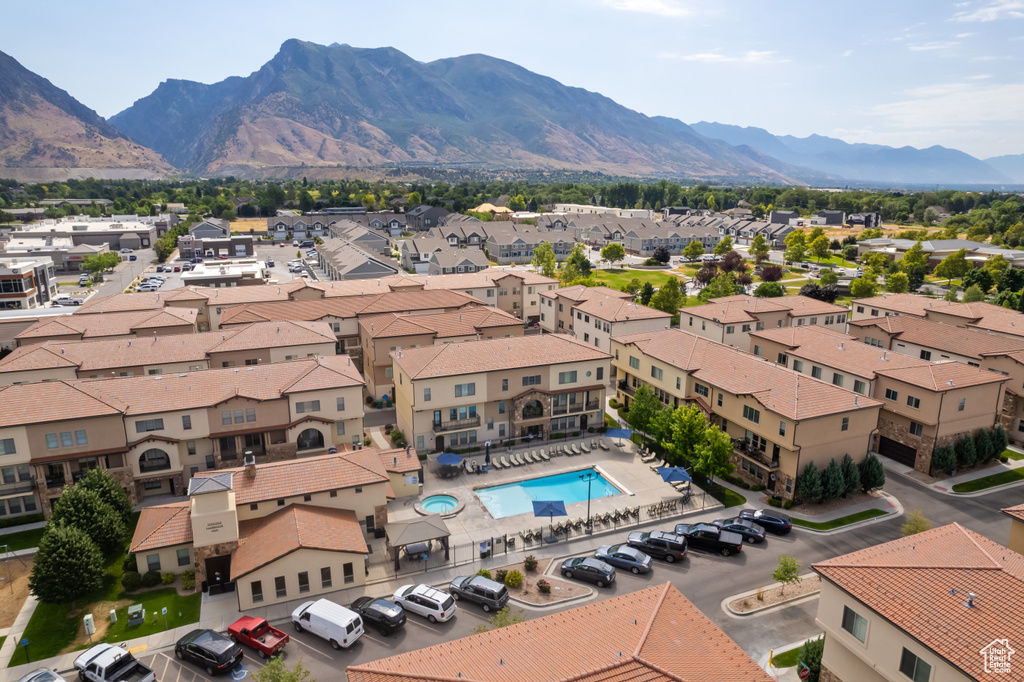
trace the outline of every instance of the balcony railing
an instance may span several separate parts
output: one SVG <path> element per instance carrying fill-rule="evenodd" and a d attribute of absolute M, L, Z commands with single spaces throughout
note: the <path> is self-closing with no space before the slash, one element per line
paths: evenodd
<path fill-rule="evenodd" d="M 148 473 L 165 470 L 170 470 L 171 467 L 169 459 L 165 461 L 156 461 L 145 463 L 140 463 L 139 469 L 141 473 Z"/>
<path fill-rule="evenodd" d="M 433 421 L 433 432 L 438 433 L 468 428 L 478 427 L 481 422 L 480 416 L 470 418 L 446 421 Z"/>
<path fill-rule="evenodd" d="M 780 465 L 779 460 L 773 458 L 765 452 L 763 452 L 758 449 L 748 445 L 746 442 L 741 440 L 735 444 L 735 451 L 742 456 L 747 458 L 770 470 L 778 469 Z"/>
<path fill-rule="evenodd" d="M 0 495 L 5 495 L 32 492 L 34 486 L 32 480 L 27 480 L 1 484 L 0 485 Z"/>
<path fill-rule="evenodd" d="M 46 482 L 47 488 L 52 489 L 59 488 L 63 488 L 65 484 L 65 477 L 62 473 L 58 475 L 52 475 L 46 477 Z"/>
<path fill-rule="evenodd" d="M 554 416 L 564 415 L 568 413 L 569 409 L 569 406 L 557 406 L 552 408 L 551 413 Z M 571 407 L 575 408 L 575 404 Z"/>
<path fill-rule="evenodd" d="M 628 382 L 624 381 L 618 381 L 618 389 L 628 395 L 633 396 L 635 392 L 635 389 L 629 386 Z"/>

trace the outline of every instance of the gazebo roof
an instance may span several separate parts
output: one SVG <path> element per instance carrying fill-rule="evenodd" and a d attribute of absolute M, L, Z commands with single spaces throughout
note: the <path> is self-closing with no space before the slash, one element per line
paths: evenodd
<path fill-rule="evenodd" d="M 431 515 L 414 521 L 386 524 L 385 531 L 390 545 L 394 547 L 401 547 L 413 544 L 447 537 L 451 534 L 443 519 L 437 515 Z"/>

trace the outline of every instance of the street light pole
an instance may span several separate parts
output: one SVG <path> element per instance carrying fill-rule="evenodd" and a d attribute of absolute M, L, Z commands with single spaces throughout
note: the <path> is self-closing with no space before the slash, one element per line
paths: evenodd
<path fill-rule="evenodd" d="M 591 491 L 592 481 L 596 479 L 596 474 L 593 472 L 590 472 L 579 475 L 580 480 L 586 481 L 588 484 L 588 501 L 587 516 L 586 533 L 591 535 L 593 531 L 591 517 Z"/>

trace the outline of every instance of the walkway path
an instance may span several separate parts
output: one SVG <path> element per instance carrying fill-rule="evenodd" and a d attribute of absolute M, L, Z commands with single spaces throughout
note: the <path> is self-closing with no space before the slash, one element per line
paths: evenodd
<path fill-rule="evenodd" d="M 900 463 L 887 457 L 879 456 L 885 469 L 889 472 L 899 474 L 905 479 L 923 487 L 954 497 L 973 497 L 986 495 L 1006 488 L 1024 485 L 1024 480 L 994 487 L 971 493 L 957 493 L 952 490 L 955 485 L 991 476 L 1008 471 L 1024 467 L 1024 459 L 1018 460 L 1010 460 L 1005 464 L 997 462 L 993 465 L 956 476 L 936 481 L 929 477 L 929 481 L 921 480 L 921 475 L 915 472 L 914 468 Z M 1024 455 L 1024 450 L 1012 445 L 1008 448 Z"/>
<path fill-rule="evenodd" d="M 44 520 L 39 522 L 30 523 L 4 528 L 0 528 L 0 536 L 31 530 L 42 528 L 47 524 Z M 3 544 L 1 540 L 0 544 Z"/>

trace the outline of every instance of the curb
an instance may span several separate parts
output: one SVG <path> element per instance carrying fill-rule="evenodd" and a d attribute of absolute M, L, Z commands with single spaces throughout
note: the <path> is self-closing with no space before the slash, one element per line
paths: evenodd
<path fill-rule="evenodd" d="M 731 602 L 746 597 L 756 595 L 758 589 L 748 591 L 723 598 L 721 604 L 723 611 L 734 617 L 743 618 L 785 608 L 819 596 L 820 590 L 790 598 L 783 601 L 747 612 L 740 612 L 735 610 L 730 606 Z M 781 583 L 776 582 L 762 587 L 766 590 L 781 586 Z M 801 580 L 818 575 L 814 571 L 801 575 Z"/>
<path fill-rule="evenodd" d="M 966 493 L 957 493 L 952 490 L 952 485 L 943 485 L 939 483 L 925 483 L 908 475 L 904 472 L 886 468 L 886 474 L 898 475 L 904 480 L 908 481 L 922 488 L 955 498 L 964 498 L 979 497 L 996 492 L 1024 485 L 1024 480 L 1016 481 L 986 488 L 978 491 Z M 1011 471 L 1020 468 L 1024 468 L 1024 464 L 1016 467 L 1008 467 L 1005 471 Z M 941 483 L 948 483 L 950 479 L 946 479 Z M 969 479 L 963 483 L 979 479 Z"/>
<path fill-rule="evenodd" d="M 772 670 L 779 671 L 789 670 L 792 667 L 784 668 L 776 668 L 773 666 L 769 667 L 769 658 L 774 654 L 776 655 L 785 653 L 802 647 L 806 641 L 815 638 L 811 637 L 804 640 L 774 648 L 768 653 L 761 656 L 759 660 L 757 661 L 761 668 L 772 675 Z"/>
<path fill-rule="evenodd" d="M 808 528 L 793 524 L 793 529 L 815 534 L 820 535 L 833 535 L 853 529 L 860 528 L 887 520 L 892 517 L 902 515 L 905 511 L 903 506 L 896 497 L 881 490 L 881 495 L 887 499 L 893 510 L 882 515 L 863 520 L 842 525 L 840 527 L 827 530 L 823 530 Z"/>

